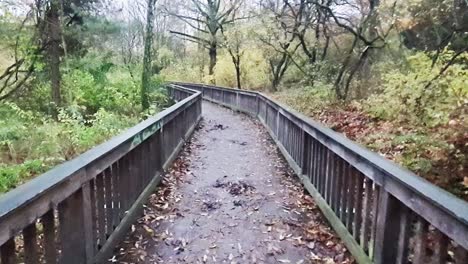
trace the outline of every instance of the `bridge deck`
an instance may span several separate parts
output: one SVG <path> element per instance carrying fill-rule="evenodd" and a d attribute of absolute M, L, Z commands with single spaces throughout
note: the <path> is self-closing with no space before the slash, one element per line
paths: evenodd
<path fill-rule="evenodd" d="M 296 263 L 316 263 L 320 259 L 326 263 L 349 263 L 349 255 L 341 242 L 329 227 L 311 198 L 303 192 L 303 188 L 293 175 L 263 127 L 255 121 L 244 115 L 235 113 L 230 110 L 205 102 L 203 106 L 203 119 L 198 130 L 175 163 L 163 184 L 150 199 L 144 214 L 115 252 L 115 260 L 122 263 L 144 262 L 149 263 Z"/>

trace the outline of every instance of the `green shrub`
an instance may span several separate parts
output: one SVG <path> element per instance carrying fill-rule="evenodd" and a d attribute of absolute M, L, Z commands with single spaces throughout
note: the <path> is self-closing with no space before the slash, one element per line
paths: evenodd
<path fill-rule="evenodd" d="M 59 110 L 58 122 L 46 116 L 32 116 L 31 112 L 19 109 L 15 104 L 10 103 L 0 106 L 0 113 L 3 114 L 0 120 L 0 193 L 15 187 L 30 178 L 44 172 L 48 169 L 62 162 L 73 158 L 87 150 L 101 143 L 125 129 L 134 125 L 140 120 L 138 116 L 127 116 L 108 111 L 102 108 L 92 115 L 85 118 L 79 110 L 79 106 L 75 105 Z"/>
<path fill-rule="evenodd" d="M 432 169 L 432 163 L 444 158 L 448 157 L 448 152 L 454 147 L 442 140 L 441 140 L 423 133 L 407 133 L 407 134 L 395 136 L 391 142 L 393 148 L 399 149 L 400 153 L 396 158 L 397 161 L 414 172 L 426 174 Z"/>
<path fill-rule="evenodd" d="M 450 119 L 451 115 L 468 102 L 468 68 L 461 64 L 454 64 L 439 78 L 434 80 L 453 54 L 453 51 L 445 51 L 440 57 L 435 66 L 431 68 L 432 60 L 429 56 L 422 52 L 419 52 L 408 58 L 408 70 L 396 68 L 383 75 L 383 93 L 372 96 L 366 103 L 368 111 L 375 117 L 388 120 L 400 120 L 406 122 L 417 124 L 422 124 L 431 127 L 443 124 L 447 124 Z M 468 54 L 464 56 L 468 60 Z M 432 85 L 428 85 L 431 81 Z"/>
<path fill-rule="evenodd" d="M 44 164 L 43 160 L 28 160 L 21 164 L 0 164 L 0 193 L 3 193 L 18 186 L 28 179 L 39 174 L 43 173 L 49 169 L 50 167 Z"/>
<path fill-rule="evenodd" d="M 176 63 L 172 64 L 166 68 L 161 70 L 161 77 L 162 75 L 165 80 L 171 81 L 190 82 L 200 83 L 201 81 L 200 76 L 200 72 L 199 67 L 195 67 L 184 61 L 183 61 Z"/>
<path fill-rule="evenodd" d="M 245 50 L 241 59 L 241 77 L 242 87 L 246 89 L 257 90 L 264 90 L 265 88 L 270 86 L 268 71 L 268 65 L 260 50 L 256 48 L 250 48 Z M 237 84 L 235 68 L 230 55 L 226 51 L 218 56 L 218 60 L 215 69 L 215 77 L 217 85 L 232 87 L 237 87 Z M 205 83 L 209 83 L 210 80 L 204 80 Z"/>
<path fill-rule="evenodd" d="M 313 86 L 308 86 L 304 88 L 298 89 L 292 89 L 279 92 L 272 95 L 288 105 L 292 106 L 298 111 L 302 112 L 306 114 L 310 114 L 323 109 L 334 103 L 335 100 L 331 85 L 318 82 Z"/>

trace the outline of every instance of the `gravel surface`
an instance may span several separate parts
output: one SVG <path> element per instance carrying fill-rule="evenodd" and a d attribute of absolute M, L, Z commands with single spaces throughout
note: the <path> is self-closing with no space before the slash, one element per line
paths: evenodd
<path fill-rule="evenodd" d="M 265 130 L 258 122 L 242 114 L 205 102 L 203 106 L 203 119 L 192 138 L 165 177 L 162 184 L 149 199 L 144 214 L 132 228 L 124 241 L 115 250 L 115 255 L 111 261 L 121 263 L 353 263 L 349 253 L 326 222 L 311 197 L 304 193 L 302 186 L 289 168 Z"/>

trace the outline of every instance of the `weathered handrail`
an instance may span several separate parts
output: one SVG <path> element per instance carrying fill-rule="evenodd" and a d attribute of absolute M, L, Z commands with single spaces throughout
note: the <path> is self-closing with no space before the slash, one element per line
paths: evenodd
<path fill-rule="evenodd" d="M 366 149 L 337 133 L 298 113 L 260 93 L 198 84 L 177 83 L 178 85 L 200 91 L 205 99 L 251 115 L 257 118 L 264 124 L 291 166 L 300 177 L 305 187 L 315 199 L 318 205 L 359 263 L 425 263 L 429 261 L 436 263 L 468 263 L 468 203 L 435 186 L 420 177 L 373 152 Z"/>
<path fill-rule="evenodd" d="M 146 198 L 150 195 L 161 179 L 161 174 L 177 156 L 186 139 L 193 131 L 201 117 L 201 94 L 196 91 L 171 85 L 167 87 L 171 96 L 179 102 L 112 139 L 24 184 L 0 197 L 0 255 L 2 264 L 19 263 L 95 263 L 106 262 L 114 248 L 138 215 Z"/>

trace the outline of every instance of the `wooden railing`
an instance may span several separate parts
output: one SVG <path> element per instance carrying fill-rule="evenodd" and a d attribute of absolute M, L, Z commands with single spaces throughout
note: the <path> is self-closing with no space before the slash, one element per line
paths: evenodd
<path fill-rule="evenodd" d="M 260 93 L 196 84 L 176 83 L 182 86 L 200 91 L 205 99 L 248 114 L 259 119 L 264 125 L 291 166 L 300 177 L 305 187 L 314 198 L 325 216 L 359 263 L 451 263 L 464 264 L 468 263 L 468 203 L 454 196 L 395 164 L 347 139 L 341 135 L 282 105 Z"/>
<path fill-rule="evenodd" d="M 162 112 L 152 117 L 105 143 L 96 147 L 72 160 L 61 165 L 0 197 L 0 255 L 2 264 L 19 263 L 104 263 L 112 254 L 115 246 L 122 238 L 141 211 L 142 205 L 160 181 L 162 172 L 169 166 L 178 153 L 187 138 L 195 128 L 201 116 L 201 94 L 196 91 L 169 86 L 170 95 L 179 102 Z"/>

